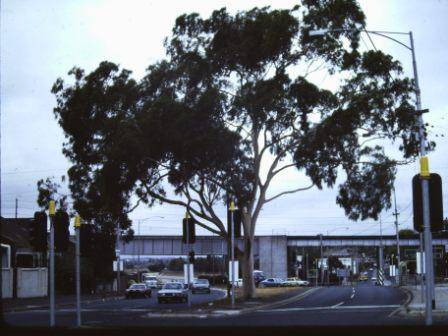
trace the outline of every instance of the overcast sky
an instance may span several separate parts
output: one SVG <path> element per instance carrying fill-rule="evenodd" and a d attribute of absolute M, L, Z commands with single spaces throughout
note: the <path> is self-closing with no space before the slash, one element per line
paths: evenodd
<path fill-rule="evenodd" d="M 291 8 L 298 1 L 232 1 L 74 1 L 2 0 L 1 8 L 1 216 L 14 217 L 15 198 L 18 198 L 18 217 L 30 217 L 37 209 L 36 180 L 50 176 L 58 177 L 66 173 L 69 164 L 62 153 L 63 134 L 53 116 L 55 97 L 49 92 L 57 77 L 66 78 L 68 71 L 75 65 L 90 71 L 96 68 L 101 61 L 108 60 L 132 71 L 135 78 L 140 79 L 149 65 L 164 57 L 163 39 L 169 34 L 176 17 L 184 13 L 196 12 L 206 17 L 214 10 L 225 6 L 231 12 L 269 5 L 275 8 Z M 359 1 L 367 17 L 368 30 L 413 31 L 414 35 L 423 106 L 430 109 L 424 120 L 434 125 L 429 136 L 438 143 L 436 151 L 430 154 L 430 169 L 442 175 L 445 214 L 448 210 L 448 149 L 447 83 L 448 67 L 448 0 L 382 0 Z M 371 220 L 363 222 L 349 222 L 335 202 L 337 192 L 337 188 L 321 190 L 315 189 L 277 199 L 264 207 L 256 230 L 256 234 L 295 234 L 312 235 L 319 234 L 379 234 L 379 223 Z M 140 233 L 145 234 L 179 234 L 183 209 L 173 206 L 158 206 L 151 208 L 138 208 L 130 217 L 135 220 L 141 219 Z M 412 227 L 411 178 L 418 170 L 417 164 L 399 168 L 396 184 L 400 228 Z M 403 47 L 380 37 L 373 37 L 374 45 L 402 61 L 407 76 L 412 76 L 411 53 Z M 271 195 L 298 185 L 305 185 L 306 181 L 299 174 L 289 173 L 277 180 L 271 191 Z M 392 211 L 382 213 L 383 233 L 394 233 Z M 363 49 L 372 48 L 368 38 L 364 36 Z M 324 76 L 320 81 L 322 85 L 329 84 Z M 402 42 L 409 44 L 408 37 L 403 35 Z M 444 133 L 444 138 L 435 136 Z M 225 214 L 223 207 L 219 213 Z"/>

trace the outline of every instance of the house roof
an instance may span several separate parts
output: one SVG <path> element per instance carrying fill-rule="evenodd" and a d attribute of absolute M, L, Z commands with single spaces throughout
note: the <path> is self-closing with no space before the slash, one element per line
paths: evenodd
<path fill-rule="evenodd" d="M 0 238 L 3 243 L 10 244 L 17 248 L 31 248 L 30 241 L 30 233 L 31 223 L 34 218 L 8 218 L 0 217 L 1 222 L 0 229 Z"/>

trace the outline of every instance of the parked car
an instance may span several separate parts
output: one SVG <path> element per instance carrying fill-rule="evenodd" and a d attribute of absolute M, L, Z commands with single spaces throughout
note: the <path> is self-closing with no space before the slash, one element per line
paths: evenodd
<path fill-rule="evenodd" d="M 308 286 L 309 284 L 309 282 L 304 280 L 302 280 L 298 278 L 287 278 L 285 282 L 284 283 L 285 286 L 293 286 L 291 287 L 298 286 Z"/>
<path fill-rule="evenodd" d="M 181 283 L 173 282 L 169 282 L 171 283 L 166 283 L 162 288 L 162 289 L 158 291 L 157 296 L 158 302 L 159 304 L 167 302 L 188 302 L 188 291 L 184 289 L 184 287 Z"/>
<path fill-rule="evenodd" d="M 284 285 L 285 281 L 281 279 L 277 278 L 269 278 L 260 282 L 260 287 L 280 287 Z"/>
<path fill-rule="evenodd" d="M 142 283 L 135 283 L 130 286 L 126 291 L 125 295 L 126 299 L 129 299 L 135 297 L 147 297 L 147 298 L 151 297 L 151 290 L 146 284 Z"/>
<path fill-rule="evenodd" d="M 211 290 L 209 281 L 206 279 L 195 279 L 192 284 L 191 287 L 192 292 L 193 294 L 198 293 L 206 293 L 210 294 Z"/>

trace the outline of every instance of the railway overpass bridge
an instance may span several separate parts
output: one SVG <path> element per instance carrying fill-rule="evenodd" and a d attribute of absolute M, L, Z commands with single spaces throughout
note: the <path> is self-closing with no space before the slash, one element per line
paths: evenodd
<path fill-rule="evenodd" d="M 296 236 L 274 235 L 272 236 L 256 236 L 254 243 L 254 258 L 258 261 L 259 267 L 267 276 L 286 277 L 288 266 L 288 251 L 294 250 L 298 251 L 315 248 L 320 248 L 321 244 L 323 248 L 350 248 L 390 246 L 396 246 L 396 236 L 323 236 L 321 240 L 319 236 Z M 191 248 L 182 242 L 182 236 L 135 236 L 133 240 L 128 243 L 120 242 L 120 253 L 123 259 L 134 258 L 138 255 L 142 257 L 161 256 L 184 256 L 192 249 L 197 256 L 205 256 L 209 255 L 220 256 L 228 255 L 227 241 L 221 237 L 215 236 L 197 236 L 195 244 L 191 244 Z M 433 246 L 437 248 L 442 256 L 448 251 L 448 231 L 440 234 L 433 234 Z M 403 248 L 407 247 L 411 253 L 417 249 L 420 243 L 418 235 L 407 238 L 400 238 L 400 246 Z M 243 239 L 236 239 L 238 246 L 242 249 L 244 244 Z"/>

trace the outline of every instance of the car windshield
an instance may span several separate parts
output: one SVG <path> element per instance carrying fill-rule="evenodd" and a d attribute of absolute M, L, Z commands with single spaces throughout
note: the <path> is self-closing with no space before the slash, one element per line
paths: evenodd
<path fill-rule="evenodd" d="M 220 326 L 238 328 L 291 327 L 293 336 L 312 326 L 363 326 L 356 335 L 365 336 L 377 326 L 448 326 L 448 0 L 218 0 L 124 1 L 0 0 L 0 187 L 1 321 L 15 327 L 101 328 L 138 326 L 155 335 L 159 326 L 182 327 L 181 334 L 199 335 L 186 327 L 204 326 L 236 336 Z M 331 336 L 337 328 L 328 328 L 324 336 Z"/>
<path fill-rule="evenodd" d="M 205 279 L 198 279 L 194 281 L 196 282 L 194 283 L 201 284 L 209 284 L 209 281 Z"/>
<path fill-rule="evenodd" d="M 141 290 L 146 289 L 146 286 L 144 285 L 138 284 L 134 284 L 132 285 L 131 285 L 130 289 L 137 289 Z"/>
<path fill-rule="evenodd" d="M 163 289 L 176 289 L 174 290 L 182 289 L 182 285 L 178 283 L 168 283 L 163 286 Z"/>

